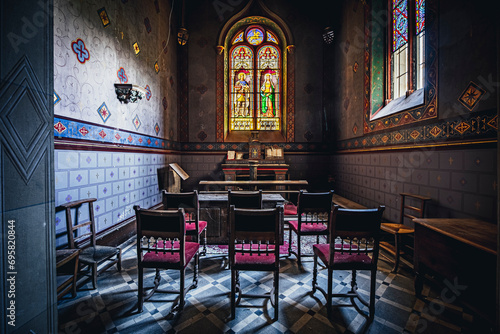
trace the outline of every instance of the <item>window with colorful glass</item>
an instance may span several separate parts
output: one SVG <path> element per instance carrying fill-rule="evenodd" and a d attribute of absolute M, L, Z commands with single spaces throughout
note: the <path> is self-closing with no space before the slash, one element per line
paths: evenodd
<path fill-rule="evenodd" d="M 391 14 L 392 20 L 390 40 L 391 44 L 390 73 L 391 90 L 389 96 L 390 101 L 396 99 L 412 91 L 423 88 L 424 84 L 425 62 L 425 0 L 390 0 L 392 10 Z M 412 59 L 416 59 L 416 63 L 413 65 Z"/>
<path fill-rule="evenodd" d="M 266 131 L 281 130 L 281 65 L 282 59 L 278 40 L 273 32 L 264 26 L 251 25 L 237 32 L 234 36 L 229 54 L 229 127 L 231 131 L 259 130 Z"/>

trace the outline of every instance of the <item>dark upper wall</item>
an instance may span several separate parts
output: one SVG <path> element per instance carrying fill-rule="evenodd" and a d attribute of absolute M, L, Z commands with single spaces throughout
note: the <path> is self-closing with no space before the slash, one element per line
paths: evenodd
<path fill-rule="evenodd" d="M 227 20 L 243 8 L 249 1 L 200 1 L 186 2 L 186 25 L 190 33 L 190 39 L 188 43 L 189 99 L 189 142 L 216 142 L 216 52 L 215 48 L 220 31 Z M 311 10 L 311 4 L 295 1 L 274 0 L 265 2 L 266 6 L 281 17 L 291 29 L 295 43 L 295 142 L 302 142 L 308 141 L 304 136 L 308 131 L 314 136 L 308 140 L 319 143 L 322 139 L 322 132 L 324 127 L 322 83 L 323 74 L 322 31 L 328 19 L 320 18 L 323 13 L 318 14 L 318 6 Z M 202 140 L 197 136 L 202 130 L 207 137 Z"/>

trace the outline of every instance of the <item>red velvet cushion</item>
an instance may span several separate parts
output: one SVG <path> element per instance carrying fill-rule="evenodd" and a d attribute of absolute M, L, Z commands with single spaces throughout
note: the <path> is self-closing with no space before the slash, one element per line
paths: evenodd
<path fill-rule="evenodd" d="M 340 251 L 335 253 L 334 262 L 336 264 L 344 264 L 351 263 L 366 264 L 370 264 L 372 260 L 368 255 L 364 253 L 358 254 L 353 253 L 352 255 L 348 253 L 349 249 L 347 245 L 344 245 L 344 254 L 340 253 Z M 313 249 L 314 253 L 326 264 L 328 263 L 330 256 L 330 244 L 314 244 Z M 358 247 L 354 244 L 352 248 L 354 252 Z M 340 250 L 340 244 L 336 244 L 336 248 Z"/>
<path fill-rule="evenodd" d="M 257 252 L 251 254 L 238 252 L 238 248 L 241 249 L 241 244 L 236 244 L 235 255 L 235 264 L 240 265 L 272 265 L 275 261 L 275 257 L 273 252 L 275 245 L 269 245 L 269 253 L 262 252 L 259 254 L 257 253 L 258 245 L 252 245 L 252 249 Z M 261 251 L 266 251 L 266 245 L 260 245 Z M 244 249 L 248 250 L 250 246 L 246 243 Z"/>
<path fill-rule="evenodd" d="M 297 207 L 292 203 L 288 203 L 284 205 L 284 215 L 297 215 Z"/>
<path fill-rule="evenodd" d="M 327 225 L 322 223 L 307 223 L 302 222 L 301 225 L 301 231 L 299 232 L 322 232 L 327 230 Z M 298 221 L 291 221 L 287 222 L 289 223 L 291 227 L 294 231 L 298 231 Z"/>
<path fill-rule="evenodd" d="M 145 254 L 143 258 L 143 263 L 147 263 L 151 264 L 158 263 L 156 264 L 165 263 L 173 264 L 180 263 L 180 253 L 176 252 L 172 253 L 167 251 L 168 252 L 157 251 L 152 251 Z M 198 250 L 200 245 L 194 242 L 185 242 L 185 250 L 186 266 L 194 256 Z M 174 244 L 174 248 L 179 248 L 179 242 L 175 240 Z M 171 246 L 171 242 L 168 241 L 165 248 L 168 250 Z M 163 247 L 163 241 L 158 241 L 158 247 Z"/>
<path fill-rule="evenodd" d="M 196 229 L 196 225 L 193 221 L 193 223 L 186 223 L 186 232 L 187 234 L 191 234 L 195 233 Z M 207 222 L 205 221 L 201 221 L 200 219 L 199 224 L 199 235 L 207 226 Z"/>

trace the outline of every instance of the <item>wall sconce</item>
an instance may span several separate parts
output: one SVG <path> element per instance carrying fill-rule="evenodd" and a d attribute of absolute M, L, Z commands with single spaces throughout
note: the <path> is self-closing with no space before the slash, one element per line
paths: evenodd
<path fill-rule="evenodd" d="M 134 103 L 141 99 L 145 96 L 146 92 L 143 88 L 136 85 L 128 84 L 114 84 L 116 93 L 118 100 L 122 103 L 128 104 L 129 102 Z"/>
<path fill-rule="evenodd" d="M 323 32 L 323 39 L 326 44 L 331 44 L 333 41 L 334 37 L 334 33 L 332 28 L 330 27 L 326 27 Z"/>
<path fill-rule="evenodd" d="M 180 28 L 179 29 L 177 35 L 178 42 L 180 45 L 184 45 L 187 43 L 189 36 L 188 30 L 182 27 Z"/>

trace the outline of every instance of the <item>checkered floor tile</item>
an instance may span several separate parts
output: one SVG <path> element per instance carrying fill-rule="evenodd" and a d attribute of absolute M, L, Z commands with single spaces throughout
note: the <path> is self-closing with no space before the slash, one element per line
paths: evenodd
<path fill-rule="evenodd" d="M 327 317 L 324 297 L 318 292 L 311 294 L 313 258 L 303 258 L 303 268 L 298 268 L 294 256 L 281 258 L 279 316 L 277 321 L 272 321 L 274 310 L 268 299 L 242 299 L 242 306 L 236 308 L 236 318 L 228 322 L 223 322 L 230 312 L 230 271 L 223 268 L 224 259 L 219 249 L 209 248 L 208 255 L 200 258 L 200 274 L 198 287 L 188 293 L 184 310 L 172 318 L 169 317 L 174 295 L 157 293 L 145 303 L 143 313 L 137 313 L 137 266 L 135 242 L 123 248 L 122 272 L 118 272 L 112 267 L 98 277 L 98 289 L 92 290 L 91 283 L 85 283 L 79 288 L 77 297 L 72 299 L 69 294 L 59 302 L 59 333 L 66 333 L 280 333 L 484 333 L 489 331 L 486 325 L 474 317 L 470 311 L 457 303 L 447 304 L 441 301 L 439 292 L 425 285 L 423 293 L 427 298 L 423 300 L 416 298 L 413 291 L 413 277 L 408 267 L 402 266 L 398 275 L 390 273 L 391 264 L 381 258 L 377 275 L 376 294 L 376 317 L 371 325 L 353 308 L 333 308 L 332 319 Z M 241 272 L 240 277 L 241 285 L 246 292 L 257 293 L 269 291 L 272 285 L 272 274 L 265 272 Z M 334 272 L 334 293 L 347 291 L 350 286 L 351 272 Z M 163 271 L 160 289 L 178 289 L 178 272 Z M 358 283 L 360 292 L 368 297 L 369 285 L 369 272 L 358 272 Z M 147 270 L 145 280 L 145 286 L 153 286 L 154 270 Z M 326 271 L 321 270 L 318 279 L 320 284 L 326 288 Z M 186 284 L 192 280 L 192 269 L 187 270 Z"/>

